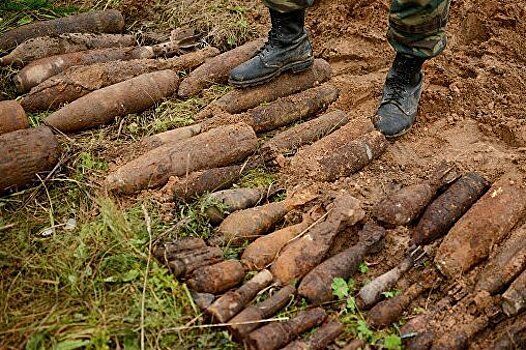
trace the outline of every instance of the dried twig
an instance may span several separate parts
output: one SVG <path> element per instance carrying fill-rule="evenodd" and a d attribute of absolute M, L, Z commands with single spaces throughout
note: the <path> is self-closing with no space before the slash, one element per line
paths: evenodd
<path fill-rule="evenodd" d="M 151 258 L 152 240 L 151 219 L 148 212 L 146 208 L 143 203 L 142 208 L 144 215 L 146 224 L 146 228 L 149 236 L 149 240 L 148 253 L 147 264 L 145 273 L 142 293 L 141 304 L 141 319 L 140 323 L 141 335 L 141 350 L 145 350 L 145 338 L 144 325 L 145 303 L 145 295 L 148 276 Z"/>

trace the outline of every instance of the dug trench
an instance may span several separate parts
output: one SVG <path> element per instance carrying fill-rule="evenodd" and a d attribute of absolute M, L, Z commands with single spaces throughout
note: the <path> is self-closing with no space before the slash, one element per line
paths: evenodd
<path fill-rule="evenodd" d="M 524 311 L 526 302 L 525 220 L 526 128 L 525 111 L 526 65 L 524 8 L 512 1 L 501 4 L 464 0 L 452 4 L 448 51 L 425 65 L 426 85 L 417 122 L 409 134 L 392 142 L 375 133 L 367 119 L 374 113 L 392 53 L 384 37 L 386 5 L 383 1 L 321 1 L 310 10 L 308 22 L 318 57 L 326 60 L 332 66 L 332 78 L 315 92 L 305 87 L 313 102 L 294 110 L 290 105 L 301 105 L 301 95 L 285 96 L 233 113 L 222 111 L 213 116 L 220 126 L 241 122 L 257 131 L 261 146 L 259 153 L 252 138 L 239 157 L 227 164 L 215 158 L 217 169 L 205 164 L 174 171 L 170 180 L 163 174 L 164 189 L 143 190 L 139 196 L 159 195 L 172 212 L 182 203 L 170 186 L 228 166 L 224 181 L 206 181 L 196 194 L 229 189 L 243 174 L 264 162 L 286 192 L 286 200 L 274 202 L 263 192 L 254 200 L 240 200 L 233 217 L 244 225 L 218 225 L 221 239 L 209 240 L 227 251 L 233 246 L 241 246 L 237 257 L 220 258 L 216 249 L 201 241 L 185 246 L 178 237 L 164 238 L 165 249 L 155 250 L 160 262 L 197 292 L 216 294 L 202 306 L 204 323 L 233 322 L 226 327 L 236 339 L 254 349 L 278 349 L 299 338 L 297 348 L 354 348 L 345 344 L 362 337 L 361 348 L 387 348 L 386 342 L 354 327 L 358 320 L 401 337 L 406 348 L 461 349 L 511 349 L 524 347 Z M 304 120 L 326 115 L 326 108 L 334 116 L 343 111 L 342 118 L 322 127 L 315 138 L 310 128 L 303 138 L 298 124 L 286 148 L 272 149 L 272 137 Z M 215 124 L 204 118 L 205 127 L 187 140 L 156 145 L 175 155 L 178 144 L 192 149 L 192 139 L 214 139 Z M 120 170 L 131 158 L 116 151 L 116 146 L 108 146 L 99 156 L 112 164 L 111 173 Z M 288 320 L 265 322 L 291 303 L 302 304 L 301 297 L 306 301 L 305 310 L 287 315 Z M 334 277 L 355 281 L 345 296 L 339 295 Z M 433 240 L 416 240 L 423 225 L 433 232 Z M 235 323 L 236 318 L 265 326 L 248 330 Z M 474 173 L 478 184 L 462 186 L 462 178 Z M 216 208 L 227 220 L 232 209 L 219 203 Z M 328 331 L 339 316 L 345 330 Z M 390 222 L 383 213 L 394 213 L 401 221 Z M 277 121 L 268 128 L 268 113 L 275 113 Z M 265 240 L 269 233 L 276 235 L 271 247 Z M 317 326 L 322 326 L 308 337 L 303 333 Z M 193 201 L 196 197 L 185 193 L 184 200 Z M 199 157 L 214 157 L 203 150 Z M 202 262 L 194 260 L 200 253 L 205 257 Z M 277 113 L 287 105 L 287 115 Z M 214 150 L 232 146 L 225 142 Z M 149 184 L 155 174 L 145 174 Z M 465 233 L 477 223 L 477 231 Z M 243 251 L 252 253 L 247 261 Z M 503 270 L 502 276 L 489 272 Z M 318 277 L 331 276 L 332 282 Z M 246 156 L 253 152 L 258 160 Z"/>

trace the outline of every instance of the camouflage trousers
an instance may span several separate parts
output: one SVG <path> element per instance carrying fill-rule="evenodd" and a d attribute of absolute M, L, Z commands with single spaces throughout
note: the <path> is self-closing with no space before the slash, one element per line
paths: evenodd
<path fill-rule="evenodd" d="M 431 58 L 436 56 L 442 52 L 446 45 L 446 35 L 445 31 L 446 27 L 449 8 L 451 0 L 391 0 L 391 5 L 389 17 L 389 28 L 387 36 L 389 42 L 397 52 L 408 54 L 424 58 Z M 281 12 L 287 12 L 306 8 L 312 5 L 315 0 L 264 0 L 265 4 L 272 9 Z"/>

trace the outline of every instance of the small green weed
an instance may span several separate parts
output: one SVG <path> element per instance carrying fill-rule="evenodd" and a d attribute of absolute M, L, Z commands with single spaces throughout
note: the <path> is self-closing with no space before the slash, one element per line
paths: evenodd
<path fill-rule="evenodd" d="M 399 290 L 390 290 L 392 291 L 383 292 L 382 295 L 386 298 L 392 298 L 401 294 L 401 291 Z"/>
<path fill-rule="evenodd" d="M 364 262 L 361 262 L 358 267 L 359 272 L 363 274 L 364 274 L 368 273 L 369 269 L 368 265 Z"/>
<path fill-rule="evenodd" d="M 269 186 L 277 180 L 275 174 L 270 173 L 264 169 L 259 168 L 249 171 L 244 174 L 238 184 L 242 187 L 247 187 L 251 188 L 256 187 Z"/>
<path fill-rule="evenodd" d="M 334 278 L 331 286 L 333 291 L 333 295 L 339 300 L 343 301 L 343 314 L 340 320 L 346 325 L 347 331 L 352 337 L 361 339 L 381 349 L 394 350 L 401 350 L 401 339 L 397 334 L 397 330 L 380 331 L 376 332 L 370 329 L 362 313 L 357 307 L 356 300 L 354 296 L 355 292 L 358 287 L 353 279 L 346 281 L 342 278 Z"/>

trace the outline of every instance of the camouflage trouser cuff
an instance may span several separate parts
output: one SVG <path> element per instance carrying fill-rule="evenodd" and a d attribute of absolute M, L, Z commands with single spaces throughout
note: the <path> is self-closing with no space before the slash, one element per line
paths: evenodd
<path fill-rule="evenodd" d="M 414 34 L 421 35 L 432 35 L 437 33 L 441 30 L 444 29 L 447 23 L 448 19 L 447 13 L 443 16 L 438 16 L 427 22 L 422 24 L 414 25 L 407 24 L 401 21 L 390 18 L 389 23 L 390 28 L 391 28 L 397 32 L 410 35 Z"/>
<path fill-rule="evenodd" d="M 270 9 L 274 10 L 281 13 L 285 13 L 300 10 L 306 9 L 306 8 L 311 6 L 314 2 L 314 0 L 264 0 L 264 4 Z"/>

